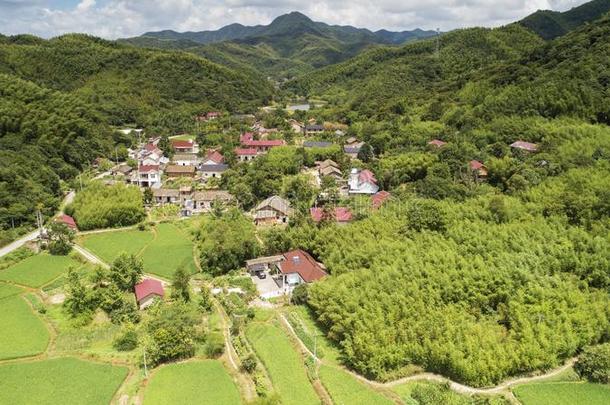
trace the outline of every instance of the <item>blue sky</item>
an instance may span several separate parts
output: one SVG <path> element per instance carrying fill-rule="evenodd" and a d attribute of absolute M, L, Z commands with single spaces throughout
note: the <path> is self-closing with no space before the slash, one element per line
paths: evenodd
<path fill-rule="evenodd" d="M 50 37 L 72 32 L 84 32 L 110 39 L 140 35 L 147 31 L 170 29 L 181 31 L 199 31 L 219 28 L 230 23 L 237 22 L 247 25 L 266 24 L 279 15 L 292 11 L 300 11 L 317 21 L 343 25 L 350 25 L 372 29 L 408 30 L 416 28 L 449 30 L 456 28 L 475 26 L 500 26 L 517 20 L 539 9 L 551 9 L 564 11 L 587 0 L 376 0 L 320 0 L 313 2 L 298 0 L 76 0 L 0 0 L 0 33 L 7 34 L 29 33 L 45 37 Z"/>

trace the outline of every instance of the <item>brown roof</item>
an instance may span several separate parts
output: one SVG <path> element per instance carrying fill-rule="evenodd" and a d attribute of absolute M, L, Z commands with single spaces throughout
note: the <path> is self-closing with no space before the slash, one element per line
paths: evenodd
<path fill-rule="evenodd" d="M 305 282 L 310 282 L 318 280 L 326 276 L 327 274 L 322 268 L 320 264 L 313 259 L 307 252 L 299 249 L 287 252 L 283 254 L 285 260 L 279 266 L 280 271 L 285 274 L 298 273 Z"/>
<path fill-rule="evenodd" d="M 255 209 L 256 211 L 267 210 L 270 208 L 281 213 L 285 215 L 292 215 L 293 211 L 290 206 L 290 202 L 278 196 L 272 196 L 263 201 L 257 205 Z"/>
<path fill-rule="evenodd" d="M 179 173 L 194 174 L 196 170 L 195 166 L 170 165 L 166 165 L 165 172 L 168 174 L 175 173 Z"/>
<path fill-rule="evenodd" d="M 160 188 L 158 189 L 153 189 L 153 196 L 156 197 L 178 197 L 179 195 L 179 190 L 175 189 L 166 189 Z"/>
<path fill-rule="evenodd" d="M 211 201 L 218 200 L 227 201 L 231 201 L 235 198 L 228 192 L 223 190 L 207 190 L 205 191 L 194 192 L 192 200 L 197 201 Z"/>

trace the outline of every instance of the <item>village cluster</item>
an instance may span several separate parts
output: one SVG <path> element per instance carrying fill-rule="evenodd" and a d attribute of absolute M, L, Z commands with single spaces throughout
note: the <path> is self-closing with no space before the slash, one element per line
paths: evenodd
<path fill-rule="evenodd" d="M 230 167 L 218 149 L 202 149 L 193 137 L 178 136 L 169 138 L 174 152 L 171 158 L 164 155 L 159 145 L 161 138 L 157 137 L 148 138 L 135 149 L 129 149 L 129 158 L 138 163 L 134 168 L 125 163 L 116 165 L 111 171 L 114 178 L 152 191 L 151 207 L 179 206 L 180 216 L 185 217 L 210 212 L 216 203 L 221 206 L 235 204 L 237 199 L 226 190 L 220 188 L 222 176 Z M 338 163 L 329 159 L 315 162 L 315 167 L 302 167 L 302 173 L 309 175 L 312 183 L 319 187 L 324 178 L 330 178 L 337 186 L 339 197 L 344 200 L 359 196 L 369 197 L 368 208 L 376 210 L 392 197 L 388 191 L 381 190 L 374 173 L 370 170 L 360 168 L 358 157 L 365 143 L 353 137 L 347 137 L 343 128 L 330 127 L 318 124 L 313 120 L 305 124 L 294 119 L 287 119 L 290 128 L 298 137 L 294 144 L 305 149 L 332 147 L 334 142 L 316 140 L 321 134 L 330 132 L 338 139 L 344 139 L 342 151 L 353 165 L 345 174 Z M 294 250 L 277 256 L 263 257 L 247 261 L 246 267 L 256 285 L 262 298 L 269 298 L 289 293 L 299 284 L 312 282 L 326 276 L 325 266 L 303 250 Z M 256 120 L 249 131 L 239 135 L 239 145 L 234 149 L 235 165 L 248 164 L 275 148 L 289 145 L 282 139 L 269 139 L 279 130 L 266 128 Z M 272 195 L 260 202 L 248 213 L 255 225 L 261 227 L 288 224 L 295 213 L 295 209 L 288 200 L 278 195 Z M 328 218 L 339 225 L 345 225 L 355 219 L 355 214 L 349 206 L 332 206 L 330 214 L 325 207 L 316 204 L 308 210 L 311 218 L 316 224 Z M 137 300 L 141 307 L 146 306 L 151 296 L 162 296 L 164 287 L 152 280 L 145 280 L 142 286 L 136 288 Z M 468 163 L 472 174 L 478 181 L 485 181 L 488 173 L 485 165 L 479 161 L 473 160 Z M 538 145 L 518 140 L 509 146 L 527 152 L 537 152 Z M 208 112 L 194 118 L 199 123 L 215 120 L 223 116 L 218 112 Z M 428 147 L 433 150 L 444 148 L 448 143 L 438 139 L 428 141 Z M 315 201 L 328 199 L 322 190 Z M 134 130 L 141 139 L 143 130 Z M 65 218 L 69 226 L 73 225 L 71 218 Z M 181 179 L 188 180 L 176 183 Z"/>

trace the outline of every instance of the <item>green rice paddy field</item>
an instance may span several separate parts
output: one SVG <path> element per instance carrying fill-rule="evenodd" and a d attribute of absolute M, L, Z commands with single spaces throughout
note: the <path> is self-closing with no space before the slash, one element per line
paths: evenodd
<path fill-rule="evenodd" d="M 34 288 L 38 288 L 52 281 L 67 271 L 70 266 L 79 267 L 82 265 L 68 256 L 54 256 L 44 253 L 29 257 L 3 270 L 0 270 L 0 280 L 7 281 Z"/>
<path fill-rule="evenodd" d="M 187 233 L 171 223 L 162 223 L 155 226 L 154 230 L 141 231 L 135 230 L 95 233 L 81 236 L 79 243 L 106 262 L 111 263 L 120 253 L 137 254 L 143 257 L 145 272 L 170 279 L 178 266 L 184 266 L 190 274 L 195 273 L 197 269 L 193 260 L 193 245 Z"/>
<path fill-rule="evenodd" d="M 516 387 L 513 391 L 515 395 L 523 405 L 605 405 L 610 403 L 610 386 L 585 382 L 557 382 L 555 383 L 545 383 L 527 384 Z"/>
<path fill-rule="evenodd" d="M 203 361 L 193 361 L 163 366 L 152 375 L 144 393 L 144 405 L 169 404 L 206 404 L 231 405 L 240 404 L 240 395 L 233 381 L 219 361 L 215 360 L 207 360 Z"/>
<path fill-rule="evenodd" d="M 0 391 L 0 403 L 16 405 L 21 404 L 69 404 L 88 405 L 109 404 L 128 372 L 127 368 L 91 362 L 68 357 L 37 361 L 4 364 L 0 366 L 0 380 L 2 384 Z"/>
<path fill-rule="evenodd" d="M 252 323 L 247 327 L 246 335 L 268 372 L 275 389 L 280 396 L 283 404 L 292 405 L 319 404 L 320 400 L 314 390 L 307 376 L 302 358 L 293 346 L 285 332 L 278 326 L 270 324 Z"/>
<path fill-rule="evenodd" d="M 2 327 L 0 334 L 0 360 L 12 359 L 17 358 L 31 356 L 41 353 L 46 349 L 49 341 L 49 333 L 44 324 L 33 311 L 24 298 L 20 294 L 22 290 L 17 287 L 0 283 L 0 323 Z"/>

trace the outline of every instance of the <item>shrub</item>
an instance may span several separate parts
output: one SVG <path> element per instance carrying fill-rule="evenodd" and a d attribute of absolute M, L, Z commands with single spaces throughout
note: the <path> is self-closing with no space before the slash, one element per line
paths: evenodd
<path fill-rule="evenodd" d="M 114 340 L 113 345 L 114 348 L 119 351 L 131 351 L 135 349 L 138 345 L 138 337 L 137 333 L 133 327 L 130 326 L 125 329 L 125 331 Z"/>
<path fill-rule="evenodd" d="M 308 289 L 307 284 L 303 283 L 296 286 L 292 292 L 291 300 L 293 304 L 298 305 L 303 305 L 307 303 L 308 295 Z"/>
<path fill-rule="evenodd" d="M 242 366 L 245 371 L 249 373 L 253 373 L 255 370 L 257 366 L 258 362 L 255 355 L 251 353 L 243 359 L 242 360 Z"/>
<path fill-rule="evenodd" d="M 224 337 L 221 332 L 213 332 L 208 335 L 207 340 L 205 346 L 205 352 L 208 357 L 212 358 L 216 358 L 220 356 L 224 353 L 225 346 Z"/>
<path fill-rule="evenodd" d="M 610 343 L 605 343 L 600 345 L 586 348 L 580 356 L 574 367 L 575 371 L 583 378 L 587 379 L 590 381 L 605 384 L 610 383 Z"/>

